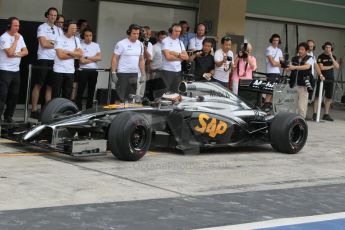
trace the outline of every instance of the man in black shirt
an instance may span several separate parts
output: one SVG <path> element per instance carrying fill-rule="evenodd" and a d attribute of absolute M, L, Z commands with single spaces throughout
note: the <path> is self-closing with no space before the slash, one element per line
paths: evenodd
<path fill-rule="evenodd" d="M 211 53 L 213 46 L 213 40 L 209 38 L 207 38 L 203 40 L 203 46 L 202 50 L 196 51 L 192 53 L 194 54 L 190 56 L 189 61 L 190 62 L 195 61 L 195 66 L 194 77 L 195 81 L 201 81 L 210 80 L 214 73 L 214 70 L 215 64 L 213 55 Z"/>
<path fill-rule="evenodd" d="M 318 82 L 315 100 L 314 101 L 314 109 L 313 120 L 316 120 L 316 115 L 318 103 L 319 90 L 320 80 L 322 81 L 327 80 L 333 81 L 335 80 L 334 73 L 334 69 L 339 69 L 339 65 L 337 61 L 336 62 L 336 57 L 332 55 L 333 50 L 333 46 L 331 42 L 326 42 L 322 47 L 324 51 L 324 53 L 320 55 L 319 56 L 317 60 L 317 61 L 322 73 Z M 332 117 L 329 115 L 330 105 L 331 105 L 334 86 L 334 82 L 325 81 L 324 85 L 325 97 L 325 113 L 322 119 L 330 121 L 334 121 Z"/>

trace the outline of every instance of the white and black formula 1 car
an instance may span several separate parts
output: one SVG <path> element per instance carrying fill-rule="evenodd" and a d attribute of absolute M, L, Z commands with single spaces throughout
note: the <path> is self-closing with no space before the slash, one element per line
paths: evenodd
<path fill-rule="evenodd" d="M 157 100 L 143 103 L 132 103 L 106 106 L 80 112 L 75 104 L 67 99 L 59 98 L 54 99 L 47 104 L 41 114 L 41 123 L 32 127 L 28 130 L 11 130 L 7 137 L 23 143 L 32 144 L 74 156 L 91 156 L 103 154 L 109 149 L 117 159 L 128 161 L 136 161 L 143 157 L 152 145 L 170 147 L 186 150 L 215 147 L 236 146 L 248 146 L 262 144 L 270 144 L 277 151 L 291 154 L 299 152 L 305 144 L 308 136 L 308 128 L 304 119 L 295 113 L 281 112 L 275 115 L 269 115 L 256 107 L 251 106 L 225 88 L 214 82 L 182 82 L 179 87 L 179 94 L 165 94 Z"/>

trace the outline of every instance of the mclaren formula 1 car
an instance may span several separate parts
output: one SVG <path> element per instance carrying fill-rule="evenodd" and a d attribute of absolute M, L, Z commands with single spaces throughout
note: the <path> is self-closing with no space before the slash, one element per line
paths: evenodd
<path fill-rule="evenodd" d="M 46 105 L 41 115 L 41 123 L 26 130 L 10 130 L 7 137 L 23 143 L 32 144 L 74 156 L 90 156 L 103 154 L 109 149 L 117 159 L 128 161 L 136 161 L 143 157 L 152 145 L 176 148 L 184 151 L 203 148 L 233 146 L 243 146 L 263 144 L 270 144 L 277 151 L 291 154 L 299 152 L 305 144 L 308 136 L 308 128 L 304 119 L 295 113 L 281 112 L 275 115 L 270 115 L 247 103 L 232 93 L 227 89 L 214 82 L 182 82 L 179 87 L 179 94 L 164 94 L 156 100 L 139 103 L 133 103 L 110 105 L 80 112 L 75 104 L 67 99 L 59 98 L 54 99 Z"/>

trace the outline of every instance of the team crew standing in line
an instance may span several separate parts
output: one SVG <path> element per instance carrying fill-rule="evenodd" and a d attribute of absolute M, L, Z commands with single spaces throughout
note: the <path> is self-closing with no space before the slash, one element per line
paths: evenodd
<path fill-rule="evenodd" d="M 78 75 L 78 87 L 76 99 L 76 103 L 80 110 L 82 110 L 82 100 L 83 94 L 87 85 L 88 86 L 87 91 L 87 100 L 86 109 L 92 108 L 93 101 L 95 89 L 97 81 L 98 73 L 96 70 L 98 67 L 97 62 L 101 60 L 101 52 L 99 44 L 92 41 L 93 37 L 93 33 L 90 28 L 86 28 L 81 34 L 82 41 L 81 45 L 83 52 L 83 57 L 80 58 L 80 68 L 88 71 L 79 71 Z"/>
<path fill-rule="evenodd" d="M 20 71 L 19 67 L 20 63 L 22 57 L 28 55 L 28 51 L 22 35 L 18 33 L 20 25 L 19 19 L 15 17 L 10 17 L 8 20 L 7 31 L 1 35 L 0 40 L 0 122 L 2 122 L 2 117 L 4 112 L 4 122 L 7 123 L 12 123 L 13 121 L 12 117 L 13 117 L 15 110 L 19 94 L 20 86 Z M 4 111 L 6 104 L 6 110 Z"/>
<path fill-rule="evenodd" d="M 55 46 L 56 54 L 54 61 L 54 65 L 53 69 L 55 74 L 53 84 L 51 85 L 53 89 L 53 98 L 60 97 L 61 94 L 65 98 L 70 99 L 72 91 L 75 70 L 74 61 L 75 58 L 81 58 L 83 54 L 80 43 L 79 39 L 74 36 L 77 30 L 77 25 L 75 21 L 67 21 L 63 28 L 65 34 L 59 37 Z"/>
<path fill-rule="evenodd" d="M 202 50 L 203 46 L 203 41 L 205 38 L 206 27 L 203 23 L 199 23 L 196 27 L 196 35 L 195 37 L 190 39 L 189 42 L 188 46 L 188 50 L 194 51 L 198 50 Z"/>
<path fill-rule="evenodd" d="M 163 57 L 162 74 L 160 76 L 163 80 L 165 84 L 167 91 L 177 92 L 178 86 L 182 79 L 181 72 L 181 63 L 184 59 L 186 62 L 189 58 L 183 43 L 179 38 L 182 30 L 180 24 L 173 24 L 169 31 L 171 36 L 166 37 L 162 42 Z"/>
<path fill-rule="evenodd" d="M 58 10 L 54 7 L 50 7 L 45 13 L 45 17 L 47 18 L 47 22 L 44 23 L 39 26 L 37 32 L 38 43 L 39 43 L 37 55 L 38 59 L 37 61 L 37 65 L 46 68 L 52 68 L 54 64 L 54 60 L 56 55 L 54 48 L 54 46 L 58 38 L 63 34 L 59 28 L 54 24 L 56 20 L 58 14 Z M 46 84 L 47 82 L 52 81 L 54 73 L 52 69 L 37 69 L 37 75 L 34 75 L 33 82 L 34 86 L 32 92 L 32 109 L 30 117 L 38 120 L 40 113 L 37 109 L 39 98 L 42 87 L 46 86 L 45 98 L 45 102 L 51 101 L 51 96 L 52 90 L 51 86 Z"/>
<path fill-rule="evenodd" d="M 121 101 L 129 100 L 129 94 L 136 94 L 138 77 L 139 70 L 141 73 L 141 78 L 146 79 L 145 69 L 144 54 L 144 48 L 142 43 L 138 40 L 141 28 L 141 27 L 135 24 L 131 24 L 126 32 L 128 37 L 118 42 L 115 47 L 114 52 L 112 56 L 111 66 L 112 74 L 112 80 L 115 85 L 117 93 Z"/>

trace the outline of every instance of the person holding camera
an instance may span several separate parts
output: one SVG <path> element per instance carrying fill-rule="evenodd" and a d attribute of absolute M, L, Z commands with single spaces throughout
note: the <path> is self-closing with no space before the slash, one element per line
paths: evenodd
<path fill-rule="evenodd" d="M 4 115 L 4 123 L 12 123 L 13 121 L 12 117 L 13 117 L 15 111 L 20 89 L 20 66 L 21 58 L 28 55 L 28 50 L 22 36 L 19 32 L 20 23 L 18 17 L 10 17 L 7 22 L 7 31 L 0 36 L 0 124 L 2 121 L 2 115 Z M 4 112 L 5 106 L 6 104 L 6 109 Z"/>
<path fill-rule="evenodd" d="M 52 89 L 52 97 L 56 98 L 61 96 L 70 100 L 72 92 L 74 77 L 75 70 L 74 59 L 78 59 L 82 57 L 83 53 L 81 48 L 80 41 L 75 35 L 77 28 L 77 22 L 72 20 L 68 20 L 64 25 L 63 29 L 64 33 L 63 35 L 59 37 L 55 45 L 56 55 L 54 60 L 54 64 L 53 68 L 54 72 L 54 81 L 50 82 Z"/>
<path fill-rule="evenodd" d="M 144 49 L 143 44 L 139 41 L 139 37 L 142 29 L 139 25 L 131 24 L 126 32 L 128 37 L 118 42 L 115 46 L 111 62 L 112 80 L 115 85 L 116 91 L 121 101 L 123 102 L 129 99 L 129 94 L 136 94 L 137 88 L 137 83 L 139 76 L 139 70 L 141 74 L 140 78 L 146 79 L 145 70 L 144 53 Z"/>
<path fill-rule="evenodd" d="M 334 121 L 334 119 L 329 115 L 330 107 L 332 102 L 332 98 L 334 89 L 334 79 L 335 81 L 334 73 L 334 69 L 339 69 L 339 64 L 336 60 L 336 58 L 333 54 L 333 49 L 334 51 L 333 44 L 330 42 L 325 42 L 322 48 L 324 51 L 324 53 L 318 56 L 317 62 L 320 68 L 322 73 L 323 74 L 318 77 L 320 77 L 317 84 L 316 95 L 314 102 L 314 107 L 313 120 L 316 120 L 316 115 L 319 97 L 319 93 L 320 81 L 325 81 L 326 79 L 326 82 L 324 82 L 325 100 L 325 112 L 322 118 L 324 120 L 330 121 Z"/>
<path fill-rule="evenodd" d="M 255 71 L 257 67 L 256 60 L 256 58 L 252 55 L 252 51 L 253 49 L 251 44 L 249 43 L 245 43 L 241 45 L 241 50 L 240 50 L 235 58 L 234 63 L 234 67 L 232 72 L 231 83 L 232 92 L 237 95 L 238 94 L 238 90 L 239 84 L 240 79 L 252 79 L 253 71 Z"/>
<path fill-rule="evenodd" d="M 230 50 L 231 48 L 232 41 L 230 36 L 224 36 L 221 40 L 221 48 L 216 51 L 214 56 L 215 66 L 215 71 L 212 80 L 219 83 L 225 87 L 228 88 L 229 82 L 229 75 L 232 67 L 233 67 L 232 63 L 233 59 L 233 52 Z"/>
<path fill-rule="evenodd" d="M 194 80 L 197 81 L 202 81 L 211 80 L 212 77 L 214 73 L 215 64 L 213 55 L 211 54 L 213 47 L 213 40 L 208 38 L 205 38 L 202 43 L 203 45 L 201 50 L 194 51 L 192 55 L 189 58 L 189 62 L 195 62 Z"/>
<path fill-rule="evenodd" d="M 272 82 L 276 82 L 279 80 L 280 76 L 280 72 L 281 62 L 283 62 L 283 55 L 282 50 L 278 47 L 281 43 L 281 39 L 279 35 L 277 34 L 273 34 L 269 40 L 271 44 L 266 50 L 265 57 L 266 55 L 266 65 L 267 81 Z M 269 112 L 271 110 L 272 106 L 272 95 L 266 93 L 265 102 L 262 108 L 265 112 Z"/>
<path fill-rule="evenodd" d="M 170 35 L 162 41 L 163 61 L 162 70 L 160 76 L 166 86 L 166 90 L 172 92 L 177 92 L 179 83 L 180 83 L 182 78 L 181 73 L 181 63 L 184 59 L 186 62 L 189 58 L 183 43 L 179 38 L 182 29 L 179 24 L 174 24 L 169 28 Z"/>
<path fill-rule="evenodd" d="M 51 98 L 52 89 L 47 82 L 52 80 L 53 76 L 53 70 L 48 68 L 52 68 L 54 64 L 54 59 L 56 55 L 54 48 L 55 43 L 59 37 L 63 34 L 59 28 L 54 24 L 57 17 L 58 11 L 55 7 L 51 7 L 46 11 L 44 15 L 47 19 L 47 21 L 39 26 L 37 32 L 38 44 L 37 59 L 37 65 L 44 68 L 37 70 L 33 77 L 33 84 L 34 86 L 32 92 L 32 110 L 30 116 L 31 118 L 38 119 L 40 115 L 40 113 L 37 108 L 37 106 L 41 92 L 42 87 L 47 89 L 44 91 L 45 96 L 45 100 L 42 101 L 48 102 Z"/>
<path fill-rule="evenodd" d="M 313 80 L 312 71 L 312 67 L 314 63 L 312 57 L 308 55 L 309 45 L 305 42 L 303 42 L 298 45 L 297 50 L 298 52 L 296 56 L 291 59 L 291 64 L 286 69 L 287 71 L 291 71 L 290 76 L 290 87 L 294 87 L 297 83 L 298 101 L 298 113 L 304 118 L 306 118 L 308 105 L 308 94 L 313 92 L 312 82 Z"/>
<path fill-rule="evenodd" d="M 203 23 L 199 23 L 196 27 L 196 33 L 195 37 L 189 40 L 188 49 L 189 50 L 194 51 L 198 50 L 202 50 L 203 48 L 203 41 L 205 38 L 206 27 Z"/>
<path fill-rule="evenodd" d="M 95 89 L 97 83 L 98 73 L 96 70 L 98 67 L 97 62 L 101 60 L 101 52 L 100 47 L 98 43 L 93 42 L 93 31 L 89 28 L 85 28 L 80 35 L 82 39 L 81 46 L 83 51 L 83 55 L 80 59 L 80 67 L 82 70 L 77 73 L 78 86 L 76 98 L 76 104 L 82 111 L 82 98 L 87 84 L 87 98 L 86 109 L 92 108 Z"/>

